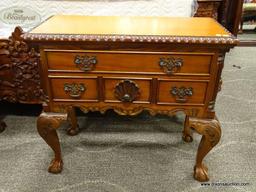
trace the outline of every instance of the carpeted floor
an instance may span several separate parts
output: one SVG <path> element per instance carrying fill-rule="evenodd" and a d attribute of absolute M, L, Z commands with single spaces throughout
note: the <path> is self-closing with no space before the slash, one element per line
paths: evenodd
<path fill-rule="evenodd" d="M 181 113 L 175 118 L 170 118 L 163 116 L 151 117 L 146 112 L 136 117 L 121 117 L 110 111 L 104 116 L 95 113 L 79 117 L 81 131 L 79 135 L 74 137 L 67 136 L 65 131 L 67 124 L 63 125 L 59 130 L 64 160 L 64 171 L 58 175 L 48 174 L 47 168 L 53 153 L 36 132 L 36 116 L 22 116 L 22 112 L 18 115 L 7 115 L 4 119 L 8 126 L 6 130 L 0 134 L 0 192 L 104 192 L 202 192 L 207 191 L 256 192 L 256 144 L 255 140 L 256 136 L 256 48 L 245 48 L 239 47 L 231 51 L 227 56 L 223 76 L 224 84 L 218 97 L 216 109 L 218 117 L 221 123 L 223 133 L 221 141 L 210 153 L 206 159 L 211 179 L 208 186 L 203 186 L 198 182 L 194 180 L 192 175 L 196 152 L 201 137 L 195 133 L 193 143 L 184 143 L 181 138 L 184 117 Z M 247 186 L 236 186 L 235 183 L 243 183 Z M 230 186 L 215 186 L 227 183 Z"/>
<path fill-rule="evenodd" d="M 245 32 L 242 34 L 238 34 L 238 39 L 241 40 L 256 40 L 256 30 L 254 31 L 246 31 L 246 34 Z"/>

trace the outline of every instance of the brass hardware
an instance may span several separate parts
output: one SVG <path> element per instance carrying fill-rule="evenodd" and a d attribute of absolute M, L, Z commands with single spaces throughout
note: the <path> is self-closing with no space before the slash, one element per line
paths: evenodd
<path fill-rule="evenodd" d="M 131 96 L 129 94 L 125 94 L 122 98 L 122 101 L 127 102 L 131 102 Z"/>
<path fill-rule="evenodd" d="M 214 112 L 215 105 L 215 101 L 210 101 L 208 107 L 209 110 L 213 110 Z"/>
<path fill-rule="evenodd" d="M 180 69 L 183 65 L 183 60 L 182 58 L 178 58 L 171 57 L 167 58 L 160 58 L 159 65 L 164 71 L 165 72 L 170 75 L 180 70 Z"/>
<path fill-rule="evenodd" d="M 122 81 L 116 85 L 114 93 L 116 98 L 121 101 L 124 102 L 132 102 L 137 98 L 138 98 L 140 94 L 139 89 L 139 87 L 133 81 L 129 80 L 124 80 Z"/>
<path fill-rule="evenodd" d="M 193 88 L 191 87 L 187 88 L 183 87 L 178 88 L 176 87 L 172 87 L 171 91 L 170 89 L 170 94 L 171 94 L 176 97 L 176 101 L 180 103 L 184 103 L 187 102 L 187 98 L 185 97 L 189 97 L 193 95 Z"/>
<path fill-rule="evenodd" d="M 91 71 L 97 63 L 98 62 L 96 56 L 89 56 L 85 55 L 85 56 L 76 55 L 74 59 L 74 62 L 79 69 L 85 71 Z"/>
<path fill-rule="evenodd" d="M 83 83 L 77 84 L 79 83 L 75 83 L 69 84 L 70 83 L 65 83 L 64 86 L 64 91 L 68 94 L 69 94 L 70 97 L 74 98 L 78 98 L 80 97 L 82 93 L 86 91 L 86 88 L 84 84 Z"/>

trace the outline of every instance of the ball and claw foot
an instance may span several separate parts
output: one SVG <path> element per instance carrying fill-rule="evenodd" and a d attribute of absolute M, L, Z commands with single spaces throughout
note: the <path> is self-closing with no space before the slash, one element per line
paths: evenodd
<path fill-rule="evenodd" d="M 73 127 L 72 129 L 72 125 L 69 129 L 68 127 L 67 133 L 68 135 L 73 136 L 77 135 L 79 132 L 79 126 L 77 123 L 77 127 L 74 129 Z"/>
<path fill-rule="evenodd" d="M 200 166 L 195 166 L 194 169 L 194 178 L 199 181 L 202 182 L 204 182 L 209 181 L 208 172 L 208 168 L 203 164 Z"/>
<path fill-rule="evenodd" d="M 48 169 L 48 172 L 52 173 L 57 174 L 61 172 L 63 168 L 63 161 L 61 160 L 57 160 L 53 159 Z"/>
<path fill-rule="evenodd" d="M 182 137 L 183 141 L 188 142 L 186 143 L 191 143 L 193 141 L 193 137 L 190 135 L 185 135 L 185 133 Z"/>

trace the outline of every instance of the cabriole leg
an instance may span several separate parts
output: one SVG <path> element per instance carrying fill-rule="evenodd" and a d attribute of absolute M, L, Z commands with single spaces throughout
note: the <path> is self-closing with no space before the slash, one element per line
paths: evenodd
<path fill-rule="evenodd" d="M 198 148 L 198 150 L 196 158 L 196 163 L 194 169 L 194 178 L 200 182 L 204 182 L 209 180 L 207 167 L 203 164 L 203 160 L 204 158 L 208 153 L 219 141 L 221 137 L 221 130 L 220 125 L 217 119 L 205 119 L 193 118 L 189 118 L 189 124 L 188 122 L 189 127 L 191 127 L 195 129 L 195 131 L 202 135 L 202 138 Z"/>
<path fill-rule="evenodd" d="M 191 132 L 191 128 L 189 126 L 189 117 L 187 114 L 185 119 L 183 133 L 182 139 L 186 142 L 192 142 L 193 140 L 192 134 Z"/>
<path fill-rule="evenodd" d="M 59 128 L 61 122 L 68 119 L 66 114 L 52 113 L 43 113 L 38 117 L 37 122 L 37 129 L 39 134 L 52 149 L 54 152 L 54 158 L 51 163 L 48 169 L 49 172 L 54 173 L 59 173 L 61 172 L 63 167 L 63 163 L 61 154 L 61 150 L 58 136 L 56 130 L 58 128 Z"/>
<path fill-rule="evenodd" d="M 76 118 L 75 108 L 73 107 L 69 107 L 68 110 L 68 120 L 70 124 L 70 126 L 68 130 L 67 129 L 67 134 L 71 136 L 77 135 L 79 131 L 79 126 L 77 122 L 77 116 Z"/>

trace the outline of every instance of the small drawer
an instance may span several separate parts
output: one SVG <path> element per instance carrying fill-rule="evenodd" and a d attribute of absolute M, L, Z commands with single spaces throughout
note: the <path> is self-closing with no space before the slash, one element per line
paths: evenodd
<path fill-rule="evenodd" d="M 136 79 L 134 78 L 118 78 L 112 77 L 114 78 L 106 78 L 104 79 L 105 85 L 105 102 L 112 102 L 133 103 L 149 103 L 150 99 L 150 95 L 151 79 L 145 78 Z"/>
<path fill-rule="evenodd" d="M 195 75 L 199 74 L 210 75 L 210 68 L 213 56 L 213 54 L 209 53 L 194 53 L 164 52 L 140 52 L 118 51 L 80 51 L 76 50 L 68 51 L 63 50 L 59 51 L 49 50 L 45 50 L 48 66 L 49 70 L 56 70 L 73 71 L 84 72 L 107 73 L 137 73 L 163 74 L 174 75 L 172 74 Z"/>
<path fill-rule="evenodd" d="M 88 78 L 84 78 L 72 77 L 68 78 L 64 77 L 50 77 L 50 83 L 52 95 L 54 101 L 63 100 L 69 100 L 90 101 L 97 101 L 98 99 L 98 93 L 97 78 L 91 78 L 93 77 Z"/>
<path fill-rule="evenodd" d="M 163 80 L 159 80 L 158 104 L 172 104 L 176 103 L 187 104 L 204 104 L 208 83 L 207 81 L 200 82 L 191 80 L 192 81 L 177 81 Z"/>

